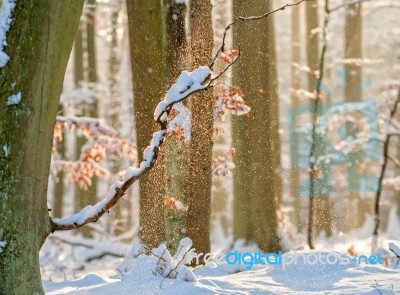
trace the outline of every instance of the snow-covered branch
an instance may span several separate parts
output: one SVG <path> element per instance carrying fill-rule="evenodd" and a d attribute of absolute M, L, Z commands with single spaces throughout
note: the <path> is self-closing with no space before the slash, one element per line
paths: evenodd
<path fill-rule="evenodd" d="M 166 134 L 168 123 L 168 116 L 174 104 L 182 101 L 194 93 L 200 91 L 205 90 L 213 86 L 206 82 L 210 77 L 212 73 L 210 68 L 202 66 L 191 72 L 183 71 L 175 84 L 169 90 L 162 101 L 157 106 L 154 115 L 156 122 L 160 124 L 161 130 L 154 133 L 150 145 L 144 151 L 143 156 L 143 160 L 140 164 L 139 168 L 129 168 L 124 172 L 123 182 L 116 181 L 109 189 L 104 199 L 93 206 L 91 205 L 85 207 L 79 212 L 67 217 L 60 219 L 53 219 L 52 222 L 51 232 L 75 229 L 81 227 L 86 224 L 96 221 L 113 207 L 126 192 L 132 184 L 142 177 L 145 173 L 153 167 L 158 155 L 160 147 L 164 140 Z"/>

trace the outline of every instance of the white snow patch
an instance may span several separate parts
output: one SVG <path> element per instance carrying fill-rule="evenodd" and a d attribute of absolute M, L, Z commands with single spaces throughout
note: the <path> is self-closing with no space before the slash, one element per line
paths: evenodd
<path fill-rule="evenodd" d="M 6 159 L 8 157 L 9 153 L 9 148 L 7 144 L 3 146 L 3 151 L 5 155 Z"/>
<path fill-rule="evenodd" d="M 12 12 L 15 7 L 15 1 L 13 0 L 3 0 L 3 2 L 2 6 L 0 10 L 0 68 L 4 67 L 7 63 L 9 59 L 9 56 L 3 51 L 6 46 L 7 46 L 6 35 L 10 27 L 12 20 L 11 15 L 12 17 Z"/>
<path fill-rule="evenodd" d="M 7 242 L 5 241 L 0 241 L 0 253 L 4 252 L 3 251 L 3 249 L 7 244 Z"/>
<path fill-rule="evenodd" d="M 16 105 L 20 103 L 22 96 L 21 92 L 20 92 L 16 94 L 9 97 L 8 98 L 7 103 L 8 107 L 10 105 Z"/>
<path fill-rule="evenodd" d="M 175 84 L 172 85 L 165 96 L 163 101 L 158 104 L 154 113 L 154 119 L 156 120 L 166 111 L 167 107 L 182 100 L 188 96 L 192 93 L 199 90 L 205 89 L 208 86 L 203 84 L 205 81 L 211 74 L 211 70 L 205 66 L 201 66 L 191 72 L 183 71 L 177 80 Z M 166 118 L 162 116 L 162 121 L 165 122 Z"/>

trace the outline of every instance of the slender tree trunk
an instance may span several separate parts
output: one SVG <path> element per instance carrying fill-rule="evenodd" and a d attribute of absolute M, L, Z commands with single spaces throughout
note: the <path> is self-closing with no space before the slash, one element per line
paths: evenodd
<path fill-rule="evenodd" d="M 317 74 L 316 74 L 319 69 L 319 34 L 318 27 L 319 29 L 318 10 L 318 3 L 312 1 L 306 3 L 305 7 L 306 27 L 306 51 L 307 61 L 309 69 L 308 78 L 308 91 L 315 93 L 317 80 Z M 311 184 L 314 180 L 310 178 L 310 185 L 309 206 L 307 230 L 308 237 L 307 237 L 310 248 L 314 249 L 313 240 L 315 223 L 314 225 L 314 219 L 316 219 L 316 223 L 318 223 L 322 216 L 316 216 L 316 208 L 320 202 L 315 200 L 318 197 L 324 197 L 322 196 L 316 196 L 314 193 L 313 184 Z M 314 103 L 312 100 L 311 105 Z"/>
<path fill-rule="evenodd" d="M 300 17 L 301 7 L 297 7 L 291 10 L 292 16 L 292 73 L 292 107 L 300 107 L 300 101 L 296 91 L 301 88 L 301 74 L 298 66 L 301 62 L 301 22 Z M 291 176 L 291 193 L 294 200 L 294 223 L 297 227 L 298 231 L 302 232 L 304 227 L 302 216 L 301 207 L 301 200 L 299 192 L 299 171 L 293 168 L 293 164 L 292 163 Z M 291 148 L 296 148 L 298 147 L 297 143 L 291 144 Z M 297 151 L 297 153 L 301 151 Z"/>
<path fill-rule="evenodd" d="M 168 83 L 170 85 L 175 82 L 182 70 L 187 69 L 187 38 L 186 33 L 185 20 L 187 9 L 186 3 L 179 3 L 174 0 L 164 0 L 165 34 L 165 40 L 166 58 L 165 71 Z M 183 139 L 171 136 L 164 145 L 165 157 L 166 181 L 166 192 L 168 197 L 172 197 L 180 201 L 184 204 L 188 203 L 189 173 L 189 143 L 185 143 Z M 166 234 L 168 246 L 172 252 L 175 252 L 180 240 L 186 236 L 186 231 L 187 211 L 175 212 L 166 206 L 165 212 L 166 222 Z"/>
<path fill-rule="evenodd" d="M 359 4 L 349 5 L 345 11 L 345 27 L 344 29 L 345 33 L 344 56 L 347 59 L 362 59 L 362 3 Z M 344 91 L 345 101 L 352 101 L 362 99 L 362 91 L 358 91 L 362 83 L 362 68 L 354 63 L 350 64 L 346 64 L 345 67 L 346 82 Z M 372 207 L 371 200 L 363 199 L 359 192 L 349 192 L 350 199 L 354 204 L 353 209 L 350 213 L 352 214 L 351 224 L 353 228 L 358 228 L 362 226 L 366 219 L 366 215 L 371 212 Z M 357 183 L 358 177 L 354 177 L 349 181 L 353 181 L 354 187 L 360 187 Z M 358 159 L 351 162 L 354 167 L 358 167 Z M 355 169 L 356 173 L 359 169 Z"/>
<path fill-rule="evenodd" d="M 149 143 L 152 133 L 157 127 L 154 121 L 153 116 L 154 110 L 161 98 L 164 90 L 163 68 L 163 44 L 162 40 L 163 30 L 163 24 L 161 0 L 150 0 L 146 1 L 138 0 L 127 0 L 128 19 L 134 98 L 134 103 L 136 123 L 137 141 L 140 156 L 144 149 Z M 150 248 L 157 246 L 165 239 L 165 228 L 164 215 L 160 214 L 164 209 L 163 201 L 165 196 L 165 181 L 162 155 L 152 170 L 140 180 L 140 218 L 141 230 L 140 235 L 143 243 Z"/>
<path fill-rule="evenodd" d="M 50 230 L 50 220 L 47 210 L 47 188 L 54 126 L 63 79 L 75 32 L 82 9 L 83 1 L 76 1 L 72 4 L 62 1 L 33 1 L 19 0 L 16 4 L 12 17 L 13 21 L 7 35 L 7 46 L 5 50 L 10 59 L 5 67 L 0 69 L 0 144 L 3 152 L 0 157 L 0 240 L 7 243 L 0 256 L 0 294 L 43 294 L 39 265 L 38 253 Z M 16 105 L 7 105 L 8 97 L 21 93 L 21 102 Z"/>
<path fill-rule="evenodd" d="M 236 167 L 234 171 L 234 227 L 235 238 L 242 238 L 256 242 L 263 251 L 280 251 L 280 243 L 277 233 L 278 202 L 281 192 L 281 183 L 279 173 L 280 164 L 279 115 L 278 97 L 276 92 L 277 86 L 274 29 L 273 17 L 271 16 L 266 19 L 257 23 L 244 23 L 234 29 L 234 44 L 239 44 L 242 54 L 240 59 L 233 70 L 234 74 L 233 84 L 241 87 L 247 98 L 246 102 L 251 108 L 251 115 L 247 117 L 232 118 L 233 124 L 233 144 L 237 151 L 237 155 L 234 159 Z M 234 17 L 241 15 L 256 15 L 261 11 L 271 11 L 271 3 L 253 0 L 244 2 L 240 1 L 233 1 Z"/>
<path fill-rule="evenodd" d="M 83 25 L 77 33 L 75 38 L 74 57 L 74 75 L 75 87 L 81 87 L 82 81 L 86 79 L 90 83 L 90 87 L 94 87 L 94 83 L 97 83 L 96 63 L 95 48 L 94 19 L 95 10 L 94 6 L 95 4 L 94 0 L 91 0 L 87 3 L 91 5 L 86 16 L 87 18 L 87 23 L 85 27 L 85 34 L 83 34 Z M 90 204 L 96 203 L 97 186 L 96 175 L 92 179 L 92 185 L 86 190 L 79 188 L 77 184 L 75 187 L 75 210 L 77 211 Z M 97 103 L 95 97 L 91 97 L 91 103 L 83 103 L 76 106 L 82 110 L 82 116 L 97 118 Z M 76 152 L 77 160 L 79 160 L 82 148 L 86 142 L 86 139 L 80 134 L 77 138 Z M 92 232 L 90 227 L 85 227 L 79 230 L 84 236 L 88 238 L 92 237 Z M 84 53 L 85 49 L 87 53 L 87 74 L 85 78 L 84 59 Z"/>
<path fill-rule="evenodd" d="M 120 12 L 120 8 L 118 5 L 111 15 L 111 27 L 110 38 L 111 36 L 110 53 L 108 63 L 109 73 L 108 71 L 109 88 L 111 99 L 109 105 L 109 111 L 108 115 L 109 123 L 114 129 L 120 132 L 122 127 L 120 115 L 121 106 L 119 86 L 117 76 L 120 66 L 120 59 L 118 52 L 119 45 L 117 32 L 118 26 L 118 20 Z M 110 231 L 113 230 L 115 235 L 117 236 L 128 231 L 131 225 L 130 218 L 132 205 L 127 194 L 114 208 L 114 221 L 110 219 Z M 113 159 L 110 163 L 110 170 L 112 174 L 116 174 L 122 170 L 123 162 L 119 159 Z"/>
<path fill-rule="evenodd" d="M 61 170 L 57 175 L 58 181 L 55 185 L 54 193 L 53 197 L 52 216 L 52 217 L 57 218 L 61 218 L 62 216 L 63 206 L 64 184 L 64 174 Z M 61 158 L 65 157 L 65 141 L 58 143 L 58 154 L 59 154 Z"/>
<path fill-rule="evenodd" d="M 188 236 L 193 240 L 193 246 L 199 253 L 210 253 L 210 229 L 211 207 L 211 187 L 212 183 L 211 174 L 212 165 L 213 129 L 213 94 L 211 90 L 196 94 L 191 100 L 192 124 L 190 151 L 189 179 L 190 183 L 189 192 L 189 203 L 187 227 L 188 229 Z M 212 8 L 209 0 L 192 0 L 190 3 L 190 23 L 191 41 L 190 45 L 191 49 L 192 67 L 209 65 L 213 47 L 213 36 L 211 12 Z"/>

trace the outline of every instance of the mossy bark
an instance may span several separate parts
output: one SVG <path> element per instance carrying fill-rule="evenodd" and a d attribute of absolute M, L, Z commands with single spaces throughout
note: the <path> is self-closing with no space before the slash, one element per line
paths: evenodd
<path fill-rule="evenodd" d="M 163 27 L 162 8 L 160 0 L 128 0 L 127 4 L 131 59 L 134 99 L 137 140 L 138 151 L 141 158 L 143 151 L 150 141 L 152 134 L 158 127 L 153 118 L 154 110 L 161 98 L 165 89 L 164 84 L 163 67 Z M 165 239 L 164 205 L 163 202 L 165 195 L 165 182 L 163 162 L 161 153 L 153 169 L 140 179 L 140 235 L 142 242 L 150 248 L 157 246 Z"/>
<path fill-rule="evenodd" d="M 0 255 L 0 294 L 43 294 L 39 266 L 38 253 L 50 230 L 50 221 L 47 205 L 47 189 L 54 125 L 66 66 L 72 45 L 75 31 L 82 11 L 83 1 L 76 1 L 72 4 L 61 0 L 45 0 L 39 1 L 19 0 L 16 4 L 12 17 L 13 21 L 7 36 L 8 45 L 5 50 L 10 57 L 8 64 L 0 70 L 0 145 L 3 151 L 0 155 L 0 241 L 8 242 Z M 8 97 L 20 92 L 23 97 L 18 105 L 7 105 Z"/>
<path fill-rule="evenodd" d="M 277 233 L 277 221 L 279 210 L 278 202 L 281 192 L 281 185 L 279 173 L 280 161 L 279 120 L 279 109 L 277 91 L 277 84 L 274 28 L 273 17 L 271 16 L 257 23 L 239 23 L 234 29 L 233 39 L 235 47 L 239 43 L 242 54 L 240 59 L 233 69 L 233 84 L 242 88 L 246 96 L 246 103 L 252 108 L 250 116 L 232 117 L 233 145 L 238 153 L 234 158 L 235 165 L 234 176 L 234 237 L 256 242 L 263 251 L 280 251 L 280 243 Z M 257 15 L 261 11 L 271 11 L 271 3 L 253 0 L 244 2 L 240 1 L 233 1 L 234 17 L 241 15 Z"/>

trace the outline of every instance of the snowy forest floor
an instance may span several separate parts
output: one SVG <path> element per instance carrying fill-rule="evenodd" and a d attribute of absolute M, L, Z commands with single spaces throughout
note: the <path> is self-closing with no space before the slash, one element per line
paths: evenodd
<path fill-rule="evenodd" d="M 339 263 L 333 264 L 318 263 L 314 265 L 304 265 L 301 261 L 295 265 L 255 265 L 251 270 L 246 270 L 244 265 L 230 265 L 226 263 L 220 264 L 216 267 L 204 267 L 194 270 L 195 277 L 189 282 L 182 278 L 170 279 L 152 273 L 153 266 L 148 259 L 140 256 L 133 262 L 132 271 L 127 274 L 122 275 L 117 270 L 123 259 L 110 257 L 94 261 L 76 274 L 77 279 L 58 282 L 44 280 L 43 284 L 46 294 L 94 294 L 98 295 L 107 294 L 123 295 L 140 294 L 280 294 L 400 294 L 400 261 L 389 251 L 388 243 L 394 240 L 382 239 L 382 248 L 379 249 L 378 254 L 384 257 L 385 265 L 357 264 L 353 262 L 343 265 Z M 352 239 L 329 247 L 329 240 L 321 240 L 317 245 L 318 251 L 303 250 L 297 253 L 316 254 L 341 253 L 348 254 L 348 249 L 352 247 L 361 255 L 370 255 L 370 239 Z M 254 253 L 259 250 L 252 245 L 238 250 Z"/>
<path fill-rule="evenodd" d="M 263 267 L 258 266 L 248 271 L 232 272 L 233 268 L 228 268 L 226 264 L 215 268 L 204 268 L 196 272 L 197 282 L 187 282 L 180 280 L 167 279 L 139 270 L 131 276 L 121 279 L 116 279 L 94 274 L 89 274 L 77 280 L 56 283 L 44 281 L 43 284 L 47 294 L 113 294 L 117 295 L 134 294 L 247 294 L 397 294 L 400 290 L 400 285 L 399 281 L 400 271 L 377 266 L 351 265 L 346 267 L 319 265 L 308 267 L 301 265 L 293 266 L 286 270 L 276 266 Z"/>

